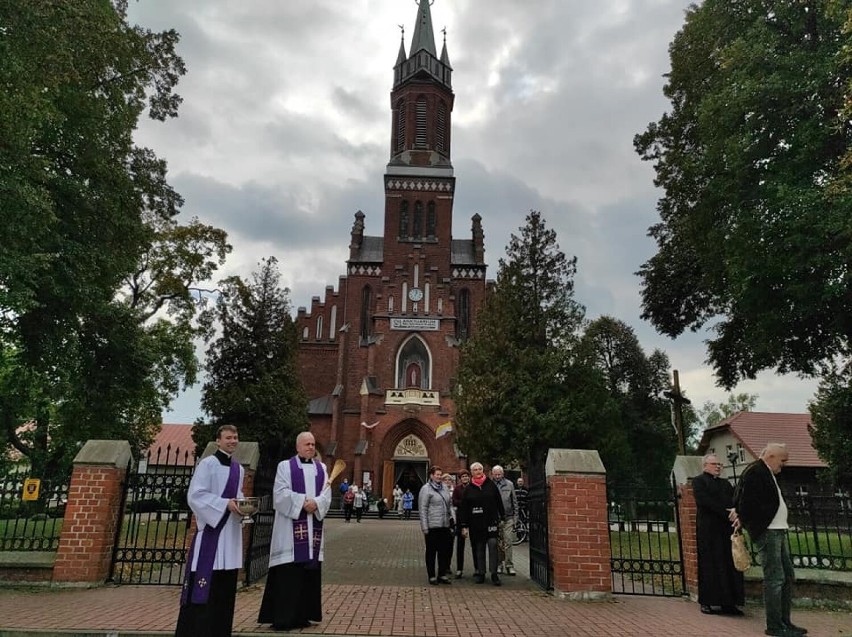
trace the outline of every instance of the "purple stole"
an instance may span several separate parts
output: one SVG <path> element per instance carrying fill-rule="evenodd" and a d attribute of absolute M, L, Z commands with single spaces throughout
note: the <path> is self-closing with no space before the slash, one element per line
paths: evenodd
<path fill-rule="evenodd" d="M 190 547 L 189 560 L 186 570 L 181 597 L 181 607 L 188 603 L 197 604 L 206 604 L 208 600 L 219 536 L 232 512 L 226 510 L 216 527 L 206 526 L 200 534 L 196 532 Z M 237 497 L 241 464 L 232 458 L 230 468 L 229 477 L 222 494 L 223 498 L 231 499 Z M 201 535 L 199 554 L 191 594 L 189 584 L 192 572 L 191 565 L 199 535 Z"/>
<path fill-rule="evenodd" d="M 318 568 L 318 557 L 323 535 L 323 521 L 313 518 L 313 535 L 309 534 L 307 512 L 302 508 L 299 518 L 293 524 L 294 563 L 308 564 L 308 568 Z M 302 464 L 297 455 L 289 459 L 292 489 L 295 493 L 306 494 L 305 475 L 300 465 Z M 321 463 L 312 461 L 316 468 L 315 487 L 315 497 L 320 494 L 325 484 L 325 466 Z M 313 557 L 311 557 L 311 547 L 313 551 Z"/>

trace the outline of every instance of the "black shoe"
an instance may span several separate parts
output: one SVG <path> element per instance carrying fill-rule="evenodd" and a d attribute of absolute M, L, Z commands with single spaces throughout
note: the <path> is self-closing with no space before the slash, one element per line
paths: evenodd
<path fill-rule="evenodd" d="M 462 570 L 458 570 L 455 575 L 455 579 L 462 579 L 463 577 L 463 572 Z"/>
<path fill-rule="evenodd" d="M 787 627 L 783 627 L 778 629 L 766 629 L 763 634 L 773 637 L 799 637 L 803 634 L 799 632 Z"/>
<path fill-rule="evenodd" d="M 716 614 L 716 612 L 711 606 L 707 605 L 701 605 L 700 610 L 701 613 L 706 614 Z"/>
<path fill-rule="evenodd" d="M 451 585 L 452 581 L 447 577 L 443 576 L 438 578 L 438 583 L 440 584 Z"/>
<path fill-rule="evenodd" d="M 721 606 L 721 614 L 733 616 L 743 616 L 744 612 L 735 606 Z"/>
<path fill-rule="evenodd" d="M 806 628 L 800 627 L 789 622 L 788 621 L 785 625 L 787 629 L 791 630 L 800 634 L 801 635 L 805 635 L 809 632 Z"/>
<path fill-rule="evenodd" d="M 493 585 L 496 586 L 500 586 L 503 584 L 502 583 L 498 574 L 494 573 L 491 576 L 491 580 Z"/>
<path fill-rule="evenodd" d="M 432 578 L 429 578 L 429 584 L 432 585 L 437 585 L 438 583 L 438 579 L 434 577 L 430 577 Z"/>
<path fill-rule="evenodd" d="M 480 584 L 484 583 L 485 579 L 485 578 L 484 574 L 476 574 L 475 576 L 474 574 L 474 579 L 475 583 Z"/>

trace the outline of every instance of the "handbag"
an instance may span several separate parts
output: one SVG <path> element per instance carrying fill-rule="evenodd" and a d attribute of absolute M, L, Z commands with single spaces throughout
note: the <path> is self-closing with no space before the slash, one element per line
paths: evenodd
<path fill-rule="evenodd" d="M 737 530 L 731 535 L 731 550 L 734 566 L 739 572 L 744 572 L 750 568 L 751 564 L 751 557 L 745 544 L 744 537 L 741 531 Z"/>

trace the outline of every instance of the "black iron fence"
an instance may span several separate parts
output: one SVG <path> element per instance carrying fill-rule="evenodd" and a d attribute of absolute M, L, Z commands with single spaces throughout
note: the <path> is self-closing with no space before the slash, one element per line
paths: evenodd
<path fill-rule="evenodd" d="M 66 505 L 70 475 L 66 473 L 54 475 L 35 475 L 28 466 L 10 468 L 0 475 L 0 551 L 57 551 Z M 25 481 L 29 478 L 40 479 L 37 496 L 34 500 L 24 500 Z M 33 489 L 32 495 L 37 495 Z"/>
<path fill-rule="evenodd" d="M 146 455 L 135 468 L 129 464 L 124 486 L 121 519 L 117 527 L 110 579 L 117 584 L 145 584 L 178 585 L 182 583 L 187 556 L 192 516 L 186 496 L 196 461 L 194 450 L 173 449 L 169 446 Z"/>
<path fill-rule="evenodd" d="M 788 539 L 792 561 L 796 568 L 852 571 L 852 494 L 842 489 L 830 488 L 819 483 L 790 484 L 783 482 L 783 473 L 779 483 L 788 511 Z M 748 541 L 753 565 L 759 565 L 758 552 L 753 542 Z M 738 474 L 728 479 L 735 485 L 739 478 Z"/>
<path fill-rule="evenodd" d="M 650 488 L 633 485 L 608 484 L 607 488 L 609 533 L 611 548 L 611 571 L 613 592 L 623 594 L 663 596 L 679 596 L 685 592 L 685 576 L 682 560 L 682 548 L 679 530 L 679 513 L 677 496 L 674 487 Z"/>

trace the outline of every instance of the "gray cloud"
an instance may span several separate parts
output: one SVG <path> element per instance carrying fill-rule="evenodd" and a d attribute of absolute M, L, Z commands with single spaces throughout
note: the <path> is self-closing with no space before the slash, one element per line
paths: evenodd
<path fill-rule="evenodd" d="M 653 172 L 633 151 L 632 138 L 669 107 L 661 92 L 668 67 L 667 46 L 681 25 L 689 0 L 488 0 L 438 0 L 431 9 L 437 34 L 446 24 L 449 53 L 454 68 L 453 159 L 457 179 L 454 236 L 469 237 L 471 215 L 482 214 L 490 276 L 495 276 L 498 259 L 530 209 L 541 210 L 565 253 L 578 256 L 577 299 L 587 307 L 589 318 L 608 313 L 633 325 L 645 349 L 660 347 L 668 353 L 693 401 L 724 399 L 706 366 L 702 334 L 689 334 L 675 341 L 661 337 L 640 318 L 639 279 L 633 274 L 656 249 L 645 231 L 656 220 Z M 294 305 L 306 305 L 344 272 L 354 211 L 364 210 L 368 234 L 381 235 L 384 210 L 382 176 L 388 157 L 390 129 L 389 95 L 399 43 L 398 23 L 406 25 L 406 45 L 410 43 L 416 9 L 414 2 L 382 0 L 354 3 L 325 0 L 303 2 L 216 0 L 151 1 L 131 4 L 131 16 L 150 29 L 176 28 L 182 35 L 180 50 L 190 70 L 178 88 L 185 99 L 179 119 L 165 124 L 142 122 L 136 138 L 169 161 L 172 183 L 186 198 L 185 213 L 227 229 L 235 250 L 222 274 L 248 274 L 262 256 L 277 255 Z M 766 374 L 738 389 L 761 394 L 759 409 L 802 411 L 814 383 Z M 188 397 L 171 419 L 198 415 L 197 399 Z"/>

